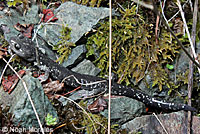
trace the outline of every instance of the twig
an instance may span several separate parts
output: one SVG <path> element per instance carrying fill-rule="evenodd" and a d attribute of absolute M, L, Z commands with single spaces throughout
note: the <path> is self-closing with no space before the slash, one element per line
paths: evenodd
<path fill-rule="evenodd" d="M 193 74 L 194 68 L 193 70 L 193 65 L 192 61 L 190 61 L 189 68 L 188 84 L 188 105 L 191 106 L 191 100 L 193 85 Z M 192 42 L 194 45 L 195 48 L 196 36 L 196 30 L 197 20 L 198 4 L 198 0 L 195 0 L 194 7 L 193 18 L 192 33 Z M 192 112 L 188 111 L 188 120 L 187 125 L 188 123 L 187 128 L 187 133 L 190 134 L 191 134 L 191 123 L 192 119 L 191 117 L 191 113 Z M 192 54 L 192 51 L 191 52 Z"/>
<path fill-rule="evenodd" d="M 195 51 L 194 44 L 191 39 L 189 31 L 187 25 L 184 15 L 184 13 L 182 9 L 181 4 L 179 0 L 177 0 L 177 3 L 181 13 L 182 18 L 184 23 L 184 28 L 185 26 L 188 37 L 191 47 L 192 52 L 196 62 L 199 64 L 197 57 L 197 55 Z M 198 68 L 199 74 L 200 72 L 200 68 Z"/>
<path fill-rule="evenodd" d="M 71 91 L 68 92 L 62 95 L 64 96 L 73 92 L 81 88 L 81 86 L 80 86 L 76 88 Z"/>
<path fill-rule="evenodd" d="M 149 4 L 146 4 L 145 2 L 137 0 L 131 0 L 138 4 L 146 8 L 153 10 L 153 5 Z"/>
<path fill-rule="evenodd" d="M 25 82 L 14 69 L 3 57 L 4 62 L 6 62 L 6 63 L 12 70 L 22 82 L 23 85 L 27 94 L 29 100 L 34 111 L 36 117 L 41 130 L 42 134 L 46 134 L 44 133 L 44 129 L 43 128 L 40 120 L 35 107 L 31 97 L 28 90 L 27 86 Z"/>
<path fill-rule="evenodd" d="M 193 6 L 191 0 L 189 0 L 190 8 L 191 8 L 191 12 L 193 12 Z"/>
<path fill-rule="evenodd" d="M 164 0 L 163 4 L 162 5 L 162 1 L 160 0 L 160 6 L 162 10 L 162 15 L 167 24 L 168 24 L 168 22 L 165 16 L 164 11 L 165 4 L 166 0 Z"/>
<path fill-rule="evenodd" d="M 15 55 L 16 54 L 12 55 L 11 56 L 8 62 L 4 68 L 1 75 L 0 79 L 0 83 L 1 83 L 3 76 L 6 70 L 8 65 L 11 61 L 12 59 Z"/>
<path fill-rule="evenodd" d="M 125 12 L 125 9 L 115 0 L 115 1 L 120 8 Z"/>
<path fill-rule="evenodd" d="M 166 21 L 163 21 L 165 26 L 166 26 L 168 31 L 170 32 L 177 42 L 178 44 L 188 57 L 191 61 L 192 60 L 195 65 L 199 68 L 200 68 L 200 64 L 193 58 L 185 48 L 181 42 L 177 37 L 169 26 L 169 24 L 168 26 Z M 157 14 L 159 14 L 159 12 L 155 3 L 152 1 L 154 5 L 154 12 Z"/>
<path fill-rule="evenodd" d="M 168 21 L 169 22 L 170 21 L 179 14 L 180 10 L 176 12 Z M 188 0 L 183 4 L 182 8 L 183 6 L 183 10 L 185 6 L 188 2 Z"/>
<path fill-rule="evenodd" d="M 119 84 L 123 77 L 126 70 L 124 70 L 122 74 L 118 80 L 117 83 Z"/>
<path fill-rule="evenodd" d="M 160 124 L 166 134 L 169 134 L 162 123 L 158 117 L 154 112 L 153 114 Z"/>
<path fill-rule="evenodd" d="M 111 70 L 112 62 L 111 64 L 112 60 L 112 0 L 109 0 L 109 11 L 110 9 L 109 14 L 109 92 L 108 107 L 108 134 L 112 133 L 111 132 L 111 92 L 112 88 L 111 90 L 112 86 L 111 84 L 112 80 L 112 74 Z"/>
<path fill-rule="evenodd" d="M 193 66 L 194 68 L 193 63 L 190 59 L 189 64 L 189 68 L 188 83 L 188 105 L 191 106 L 191 98 L 192 94 L 193 82 L 193 72 L 194 70 Z M 187 126 L 187 134 L 191 134 L 191 127 L 190 129 L 191 125 L 191 111 L 188 111 L 188 115 Z M 192 55 L 192 52 L 191 53 Z"/>

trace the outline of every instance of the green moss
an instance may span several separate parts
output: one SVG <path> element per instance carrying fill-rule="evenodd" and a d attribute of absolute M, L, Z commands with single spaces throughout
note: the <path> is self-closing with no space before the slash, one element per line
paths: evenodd
<path fill-rule="evenodd" d="M 95 133 L 94 126 L 95 126 L 98 133 L 102 134 L 107 133 L 107 130 L 108 122 L 107 118 L 102 116 L 103 115 L 97 114 L 87 113 L 89 114 L 87 115 L 83 113 L 82 116 L 83 114 L 83 120 L 81 121 L 81 125 L 86 127 L 85 129 L 87 133 L 87 134 L 91 134 Z M 117 129 L 119 129 L 119 125 L 117 124 L 112 124 L 111 127 L 111 133 L 113 134 L 117 133 Z M 79 103 L 83 108 L 87 109 L 87 102 L 82 101 Z M 95 122 L 93 122 L 89 119 L 88 115 L 92 118 Z"/>
<path fill-rule="evenodd" d="M 64 132 L 69 131 L 73 132 L 74 133 L 83 133 L 92 134 L 96 133 L 94 127 L 94 125 L 96 129 L 99 134 L 103 134 L 107 133 L 107 131 L 108 121 L 106 117 L 104 117 L 100 114 L 93 114 L 89 112 L 86 113 L 78 108 L 77 107 L 76 105 L 72 103 L 69 103 L 65 106 L 57 105 L 58 112 L 60 123 L 58 124 L 64 124 L 63 126 Z M 112 124 L 111 127 L 111 132 L 112 134 L 116 134 L 118 129 L 119 129 L 119 125 L 115 124 Z M 80 106 L 87 111 L 87 101 L 83 101 L 83 100 L 79 102 L 79 106 Z M 90 118 L 88 117 L 89 115 L 90 117 Z M 90 120 L 92 119 L 93 121 Z M 55 103 L 57 103 L 56 101 Z"/>
<path fill-rule="evenodd" d="M 134 6 L 130 9 L 126 9 L 126 12 L 120 11 L 123 17 L 114 17 L 112 21 L 112 71 L 118 74 L 119 79 L 121 76 L 122 78 L 120 82 L 125 82 L 128 86 L 130 83 L 130 78 L 134 78 L 136 82 L 138 82 L 145 77 L 146 73 L 149 73 L 153 79 L 153 86 L 158 85 L 160 90 L 162 90 L 162 86 L 166 85 L 170 88 L 168 74 L 166 71 L 166 64 L 171 64 L 176 54 L 179 53 L 179 48 L 176 44 L 176 42 L 170 34 L 163 28 L 158 42 L 156 42 L 155 37 L 153 31 L 153 25 L 145 22 L 142 16 L 136 14 L 136 6 Z M 109 54 L 108 44 L 109 38 L 109 22 L 103 22 L 97 30 L 96 34 L 92 35 L 88 40 L 87 45 L 88 50 L 87 56 L 94 55 L 96 56 L 96 61 L 94 62 L 101 70 L 101 76 L 105 76 L 108 72 L 108 68 L 109 66 L 108 62 Z"/>
<path fill-rule="evenodd" d="M 11 6 L 15 7 L 16 5 L 16 4 L 25 2 L 22 0 L 7 0 L 7 4 L 9 7 L 13 7 Z"/>
<path fill-rule="evenodd" d="M 75 44 L 71 42 L 68 41 L 72 38 L 70 37 L 71 29 L 66 26 L 63 26 L 61 31 L 60 34 L 61 32 L 60 40 L 53 48 L 54 51 L 55 49 L 60 56 L 57 60 L 57 62 L 63 63 L 62 62 L 66 59 L 67 59 L 69 55 L 71 52 L 71 47 L 75 46 Z"/>
<path fill-rule="evenodd" d="M 6 47 L 9 46 L 8 40 L 7 42 L 5 38 L 3 35 L 0 35 L 0 42 L 2 43 L 2 47 Z"/>
<path fill-rule="evenodd" d="M 62 0 L 62 2 L 70 1 L 74 2 L 78 4 L 87 5 L 91 7 L 100 7 L 101 3 L 104 2 L 109 2 L 106 0 Z"/>

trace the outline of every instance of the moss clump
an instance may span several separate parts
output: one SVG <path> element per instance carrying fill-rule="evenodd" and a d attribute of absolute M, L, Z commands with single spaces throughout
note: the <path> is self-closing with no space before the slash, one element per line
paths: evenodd
<path fill-rule="evenodd" d="M 107 1 L 109 0 L 62 0 L 62 2 L 70 1 L 74 2 L 78 4 L 86 5 L 92 7 L 100 7 L 101 3 L 104 2 L 110 3 Z"/>
<path fill-rule="evenodd" d="M 166 64 L 172 62 L 175 54 L 179 52 L 179 48 L 176 44 L 176 42 L 165 29 L 162 30 L 159 41 L 156 42 L 155 37 L 153 31 L 153 25 L 145 22 L 142 16 L 136 14 L 136 6 L 134 6 L 130 9 L 126 9 L 124 12 L 120 11 L 122 17 L 117 17 L 113 18 L 112 23 L 112 71 L 116 73 L 121 80 L 120 82 L 124 82 L 129 86 L 130 82 L 129 78 L 134 78 L 136 82 L 138 82 L 145 77 L 146 73 L 149 73 L 153 79 L 153 86 L 158 85 L 161 91 L 162 90 L 162 86 L 168 84 L 168 74 L 166 68 Z M 109 22 L 103 22 L 97 30 L 97 32 L 88 39 L 87 46 L 88 50 L 87 56 L 95 55 L 96 59 L 94 62 L 101 70 L 101 76 L 105 76 L 107 74 L 109 65 L 108 63 L 109 53 L 108 45 L 109 37 Z"/>
<path fill-rule="evenodd" d="M 60 34 L 61 32 L 60 40 L 53 48 L 54 51 L 55 49 L 60 56 L 57 60 L 57 62 L 63 63 L 62 62 L 66 59 L 67 59 L 69 55 L 71 52 L 71 47 L 75 46 L 75 44 L 71 42 L 68 41 L 72 38 L 70 37 L 71 31 L 71 29 L 69 27 L 65 26 L 63 26 L 61 31 Z"/>
<path fill-rule="evenodd" d="M 56 102 L 57 104 L 56 104 L 57 106 L 60 123 L 65 125 L 59 125 L 64 127 L 61 130 L 61 127 L 57 127 L 59 132 L 56 133 L 59 133 L 69 131 L 76 133 L 83 133 L 92 134 L 96 133 L 94 127 L 95 126 L 97 132 L 101 134 L 107 133 L 107 130 L 108 122 L 106 118 L 99 114 L 93 114 L 89 112 L 87 114 L 83 111 L 78 108 L 77 107 L 76 105 L 72 103 L 69 103 L 65 106 L 61 106 L 63 105 L 59 104 L 61 102 Z M 117 129 L 119 129 L 119 125 L 115 124 L 114 124 L 112 125 L 111 126 L 111 132 L 112 134 L 117 133 Z M 83 100 L 79 102 L 79 104 L 83 109 L 87 109 L 87 101 L 84 102 Z M 90 117 L 90 118 L 88 117 L 89 115 Z M 90 120 L 92 119 L 93 121 Z M 59 105 L 57 105 L 58 103 Z"/>
<path fill-rule="evenodd" d="M 0 42 L 3 44 L 0 46 L 5 47 L 9 46 L 8 40 L 7 42 L 5 38 L 3 35 L 0 35 Z"/>

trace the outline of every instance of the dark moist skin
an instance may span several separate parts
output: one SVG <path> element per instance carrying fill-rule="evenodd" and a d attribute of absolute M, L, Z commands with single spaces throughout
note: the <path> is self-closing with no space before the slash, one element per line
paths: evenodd
<path fill-rule="evenodd" d="M 52 78 L 60 81 L 64 81 L 65 85 L 68 86 L 76 88 L 80 85 L 82 89 L 90 91 L 94 91 L 96 93 L 107 91 L 108 91 L 108 80 L 99 77 L 81 74 L 72 71 L 56 63 L 43 54 L 42 52 L 38 51 L 38 57 L 39 63 L 38 67 L 42 70 L 49 72 Z M 135 99 L 149 106 L 164 110 L 173 111 L 185 110 L 186 111 L 196 111 L 196 109 L 192 107 L 185 104 L 182 104 L 167 102 L 164 100 L 160 100 L 150 96 L 138 90 L 133 89 L 133 88 L 112 82 L 112 95 L 125 96 L 130 98 Z M 12 52 L 13 52 L 20 57 L 29 62 L 36 62 L 36 51 L 35 47 L 36 47 L 35 43 L 28 39 L 28 38 L 21 36 L 17 36 L 19 37 L 12 37 L 10 40 L 10 48 Z"/>

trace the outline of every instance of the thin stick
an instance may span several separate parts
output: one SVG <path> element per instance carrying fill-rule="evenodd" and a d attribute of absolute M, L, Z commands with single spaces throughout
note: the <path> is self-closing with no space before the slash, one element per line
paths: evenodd
<path fill-rule="evenodd" d="M 189 64 L 189 68 L 188 83 L 188 105 L 191 106 L 191 98 L 192 94 L 193 82 L 193 76 L 194 66 L 192 61 L 190 59 Z M 191 124 L 191 111 L 188 111 L 188 115 L 187 126 L 187 134 L 191 134 L 191 128 L 190 130 Z M 192 50 L 191 53 L 192 55 Z"/>
<path fill-rule="evenodd" d="M 160 124 L 166 134 L 169 134 L 162 123 L 158 117 L 154 112 L 153 114 Z"/>
<path fill-rule="evenodd" d="M 182 9 L 181 4 L 179 0 L 177 0 L 177 2 L 179 9 L 181 13 L 182 18 L 184 23 L 184 28 L 185 26 L 188 37 L 191 47 L 192 52 L 196 62 L 199 64 L 198 60 L 197 59 L 197 55 L 195 51 L 194 45 L 191 38 L 190 33 L 188 29 L 187 24 L 185 19 L 183 10 Z M 199 74 L 200 72 L 200 68 L 198 68 Z"/>
<path fill-rule="evenodd" d="M 191 102 L 192 104 L 191 100 L 193 85 L 193 73 L 194 69 L 193 67 L 193 63 L 190 59 L 189 69 L 188 84 L 188 105 L 191 106 Z M 196 29 L 197 21 L 198 5 L 198 0 L 195 0 L 194 7 L 193 18 L 192 33 L 192 42 L 194 45 L 195 48 L 196 36 Z M 188 115 L 187 130 L 187 134 L 191 134 L 191 127 L 192 117 L 191 117 L 192 115 L 190 111 L 188 111 Z M 192 51 L 191 52 L 192 54 Z"/>
<path fill-rule="evenodd" d="M 25 82 L 14 69 L 3 57 L 4 62 L 6 62 L 6 63 L 12 70 L 22 82 L 23 85 L 27 94 L 29 100 L 31 104 L 34 111 L 36 117 L 41 130 L 42 134 L 46 134 L 44 133 L 44 129 L 43 128 L 40 120 L 35 107 L 31 97 L 28 90 L 27 86 Z"/>
<path fill-rule="evenodd" d="M 200 68 L 200 66 L 199 62 L 196 61 L 189 53 L 185 48 L 181 42 L 177 37 L 169 26 L 166 21 L 163 21 L 165 26 L 166 26 L 168 31 L 170 32 L 177 42 L 178 44 L 188 57 L 191 61 L 192 60 L 195 65 L 199 68 Z M 154 10 L 155 14 L 159 14 L 159 13 L 158 9 L 156 5 L 153 1 L 153 0 L 152 1 L 154 6 Z"/>
<path fill-rule="evenodd" d="M 8 65 L 11 61 L 12 59 L 15 55 L 16 54 L 12 55 L 11 56 L 8 62 L 4 68 L 4 70 L 2 72 L 0 79 L 0 84 L 1 82 L 1 81 L 6 70 Z"/>
<path fill-rule="evenodd" d="M 176 12 L 168 21 L 168 22 L 172 20 L 174 18 L 179 14 L 180 10 Z M 183 10 L 185 6 L 188 2 L 188 0 L 183 4 L 182 8 L 183 6 Z"/>
<path fill-rule="evenodd" d="M 153 5 L 149 4 L 146 4 L 145 2 L 137 0 L 131 0 L 138 4 L 146 8 L 153 10 Z"/>
<path fill-rule="evenodd" d="M 112 85 L 111 80 L 112 76 L 111 71 L 111 67 L 112 63 L 111 65 L 112 55 L 112 51 L 111 53 L 112 45 L 112 0 L 109 0 L 109 10 L 110 8 L 109 17 L 109 97 L 108 101 L 109 99 L 108 104 L 108 134 L 110 134 L 111 130 L 111 123 L 110 125 L 111 120 L 111 116 L 110 111 L 111 113 L 111 83 Z"/>

